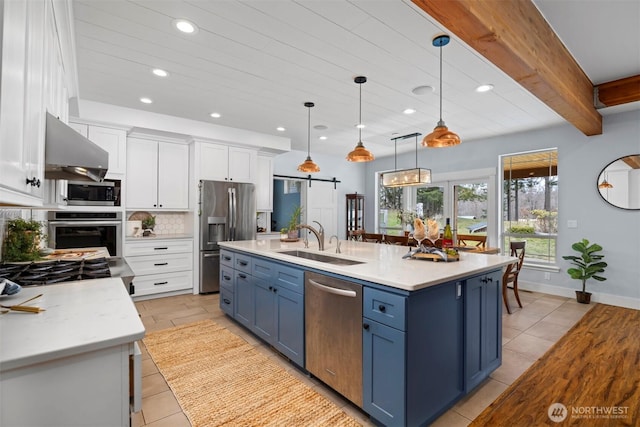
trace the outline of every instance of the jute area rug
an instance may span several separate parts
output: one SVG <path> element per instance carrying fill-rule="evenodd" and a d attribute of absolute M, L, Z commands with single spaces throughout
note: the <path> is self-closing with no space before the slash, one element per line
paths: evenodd
<path fill-rule="evenodd" d="M 167 382 L 193 427 L 226 426 L 359 426 L 361 425 L 333 403 L 296 378 L 245 341 L 211 320 L 206 320 L 149 333 L 143 341 L 149 353 Z"/>
<path fill-rule="evenodd" d="M 597 304 L 552 347 L 513 383 L 482 413 L 471 423 L 471 427 L 498 426 L 542 426 L 546 425 L 590 427 L 595 426 L 640 426 L 640 311 L 632 309 Z"/>

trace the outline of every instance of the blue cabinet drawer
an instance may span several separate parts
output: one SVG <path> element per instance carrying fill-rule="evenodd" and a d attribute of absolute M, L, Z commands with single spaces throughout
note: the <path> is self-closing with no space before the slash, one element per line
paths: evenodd
<path fill-rule="evenodd" d="M 220 290 L 219 303 L 221 310 L 227 314 L 233 317 L 234 311 L 234 294 L 230 292 L 225 288 L 221 288 Z"/>
<path fill-rule="evenodd" d="M 229 292 L 234 293 L 234 270 L 224 265 L 222 265 L 220 269 L 220 287 L 227 290 Z"/>
<path fill-rule="evenodd" d="M 221 250 L 220 253 L 220 264 L 232 268 L 234 268 L 234 253 L 226 250 Z"/>
<path fill-rule="evenodd" d="M 304 271 L 301 269 L 295 268 L 277 264 L 273 264 L 274 272 L 274 284 L 277 286 L 283 287 L 297 293 L 304 294 Z"/>
<path fill-rule="evenodd" d="M 263 279 L 269 281 L 273 278 L 274 272 L 274 263 L 260 258 L 252 258 L 252 275 L 257 278 Z"/>
<path fill-rule="evenodd" d="M 234 268 L 239 271 L 242 271 L 248 274 L 251 274 L 252 257 L 243 254 L 236 253 L 234 256 Z"/>
<path fill-rule="evenodd" d="M 371 288 L 365 286 L 364 291 L 363 306 L 363 316 L 400 330 L 406 330 L 405 324 L 406 298 L 402 296 Z"/>

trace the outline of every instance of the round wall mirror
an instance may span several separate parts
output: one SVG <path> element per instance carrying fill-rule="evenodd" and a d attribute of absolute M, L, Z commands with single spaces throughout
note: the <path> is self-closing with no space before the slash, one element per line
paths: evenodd
<path fill-rule="evenodd" d="M 616 207 L 624 209 L 640 210 L 640 154 L 635 154 L 622 157 L 613 161 L 606 166 L 600 173 L 597 180 L 597 188 L 602 198 L 610 204 Z"/>

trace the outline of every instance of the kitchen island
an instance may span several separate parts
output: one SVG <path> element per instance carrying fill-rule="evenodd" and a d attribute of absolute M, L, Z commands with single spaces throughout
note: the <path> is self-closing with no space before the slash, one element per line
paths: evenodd
<path fill-rule="evenodd" d="M 461 253 L 459 261 L 441 262 L 403 258 L 409 248 L 400 246 L 348 241 L 341 242 L 341 253 L 335 253 L 335 246 L 320 252 L 315 244 L 305 249 L 302 242 L 283 242 L 276 240 L 221 242 L 220 307 L 231 317 L 288 358 L 302 369 L 310 372 L 367 412 L 375 422 L 385 425 L 402 426 L 424 425 L 430 423 L 489 376 L 501 363 L 502 322 L 500 298 L 502 267 L 517 260 L 509 256 Z M 335 284 L 340 289 L 332 294 L 356 298 L 357 304 L 343 305 L 336 296 L 320 300 L 310 297 L 312 288 L 327 288 Z M 343 374 L 341 364 L 357 361 Z M 316 367 L 316 353 L 321 353 L 321 368 Z"/>
<path fill-rule="evenodd" d="M 140 352 L 135 342 L 143 338 L 145 329 L 122 281 L 118 277 L 70 282 L 44 286 L 23 287 L 19 293 L 1 298 L 0 302 L 5 306 L 16 305 L 38 295 L 43 295 L 26 304 L 46 310 L 39 313 L 12 311 L 0 315 L 0 425 L 54 425 L 75 426 L 94 425 L 129 426 L 130 397 L 135 396 L 134 408 L 139 409 L 141 386 Z M 132 393 L 130 381 L 134 384 Z"/>

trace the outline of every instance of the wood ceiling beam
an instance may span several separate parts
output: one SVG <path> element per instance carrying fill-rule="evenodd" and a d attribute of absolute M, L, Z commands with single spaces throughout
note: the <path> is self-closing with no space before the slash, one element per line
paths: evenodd
<path fill-rule="evenodd" d="M 587 136 L 602 134 L 602 118 L 594 106 L 594 86 L 554 32 L 542 15 L 530 0 L 505 1 L 501 0 L 412 0 L 415 4 L 476 51 L 486 58 Z"/>
<path fill-rule="evenodd" d="M 640 75 L 637 75 L 601 84 L 596 86 L 597 102 L 604 107 L 609 107 L 632 102 L 640 101 Z"/>

